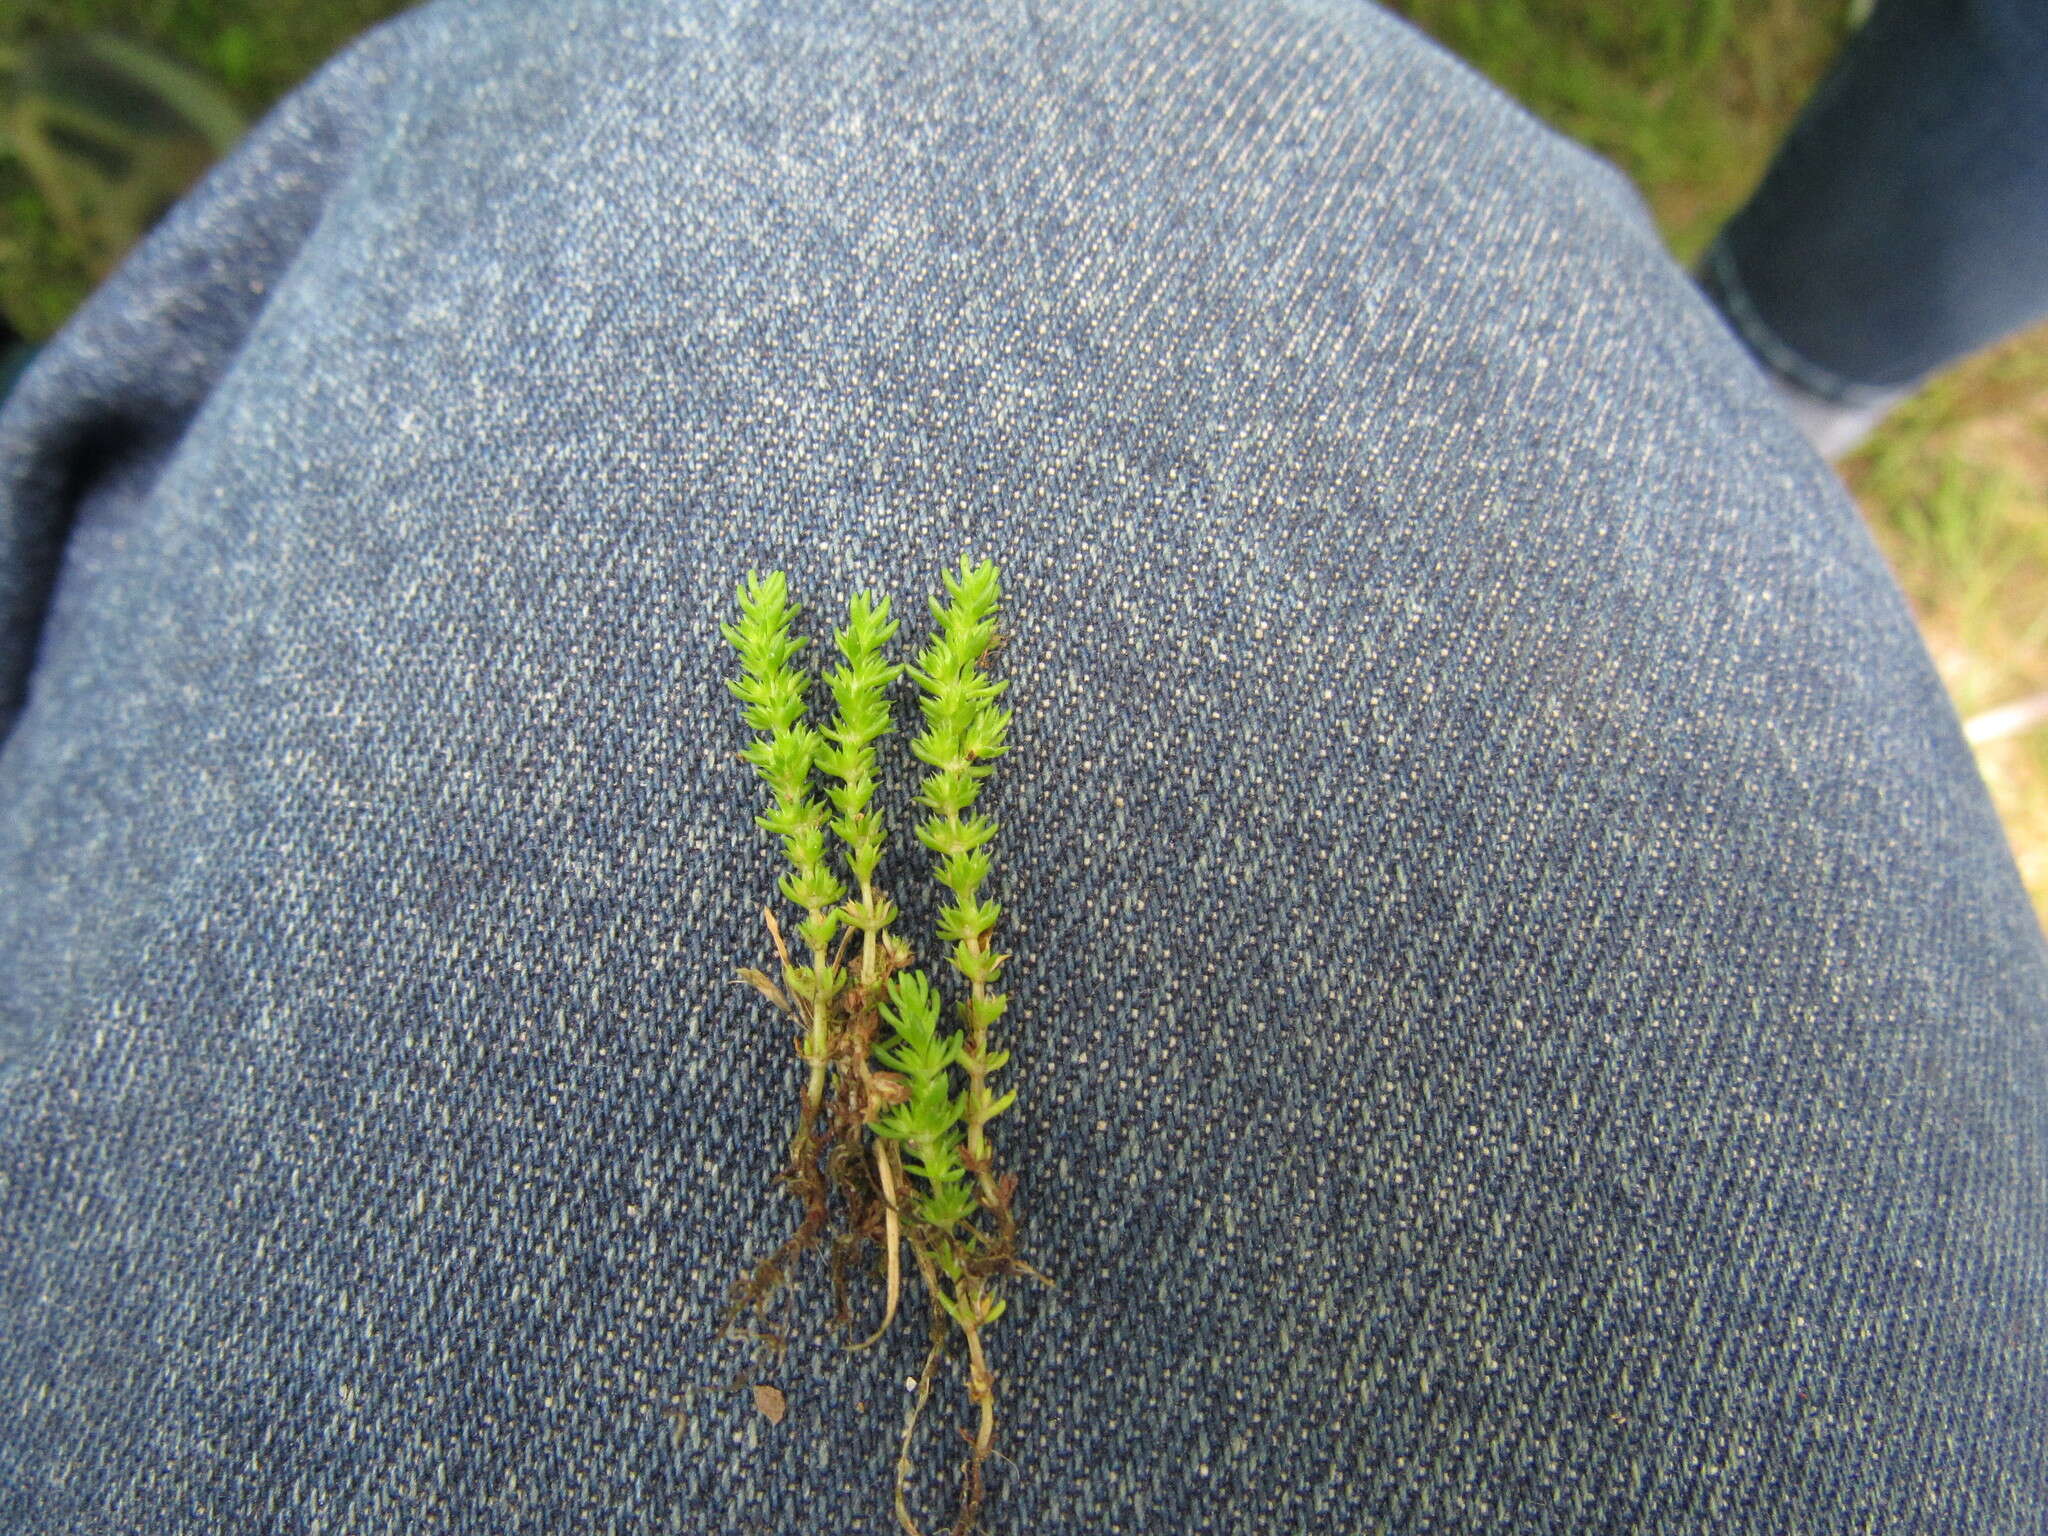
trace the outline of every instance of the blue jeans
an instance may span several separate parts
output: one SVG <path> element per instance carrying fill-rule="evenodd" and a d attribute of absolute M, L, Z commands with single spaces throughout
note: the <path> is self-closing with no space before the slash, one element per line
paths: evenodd
<path fill-rule="evenodd" d="M 2048 5 L 2041 0 L 1881 0 L 1806 107 L 1757 190 L 1710 247 L 1700 267 L 1704 285 L 1763 363 L 1812 394 L 1851 405 L 1873 403 L 2048 314 Z"/>
<path fill-rule="evenodd" d="M 733 971 L 773 962 L 760 915 L 778 871 L 718 628 L 747 569 L 786 569 L 815 655 L 852 589 L 895 594 L 909 656 L 940 573 L 966 551 L 1001 563 L 1013 746 L 988 783 L 1017 1106 L 997 1127 L 1031 1259 L 1058 1287 L 1017 1284 L 990 1344 L 1002 1402 L 987 1529 L 1039 1533 L 2039 1531 L 2048 1481 L 2048 958 L 1997 822 L 1907 610 L 1850 504 L 1610 168 L 1551 133 L 1401 23 L 1353 3 L 683 4 L 430 5 L 367 37 L 281 107 L 151 238 L 34 365 L 0 419 L 8 733 L 0 760 L 0 1526 L 30 1532 L 886 1532 L 903 1379 L 923 1356 L 916 1308 L 868 1355 L 826 1333 L 823 1265 L 801 1271 L 788 1354 L 766 1365 L 712 1336 L 728 1283 L 792 1224 L 774 1173 L 800 1074 L 785 1027 Z M 884 738 L 885 884 L 927 965 L 938 895 L 910 824 L 903 736 Z M 951 1496 L 958 1387 L 929 1410 L 913 1501 L 935 1523 Z M 779 1426 L 729 1383 L 754 1369 L 788 1395 Z"/>

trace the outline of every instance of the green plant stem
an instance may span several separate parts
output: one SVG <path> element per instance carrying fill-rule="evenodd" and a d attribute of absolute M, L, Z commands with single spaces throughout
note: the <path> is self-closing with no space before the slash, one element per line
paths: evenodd
<path fill-rule="evenodd" d="M 891 962 L 907 963 L 908 953 L 888 931 L 898 913 L 895 904 L 877 891 L 873 876 L 882 851 L 886 828 L 871 804 L 877 786 L 874 742 L 892 730 L 887 690 L 904 669 L 881 661 L 882 650 L 900 626 L 889 617 L 890 600 L 859 592 L 849 600 L 847 624 L 834 637 L 844 662 L 827 676 L 839 710 L 826 734 L 834 745 L 820 756 L 820 764 L 840 781 L 828 794 L 840 815 L 831 824 L 844 846 L 849 869 L 861 892 L 838 909 L 841 920 L 863 936 L 859 986 L 849 1000 L 849 1046 L 842 1065 L 856 1082 L 856 1112 L 864 1125 L 879 1111 L 873 1100 L 868 1058 L 881 983 Z"/>
<path fill-rule="evenodd" d="M 887 691 L 904 669 L 884 662 L 881 652 L 900 626 L 889 617 L 889 600 L 858 592 L 849 601 L 846 625 L 834 637 L 844 662 L 827 676 L 839 710 L 826 734 L 833 744 L 819 761 L 840 782 L 827 792 L 839 814 L 833 823 L 860 894 L 838 908 L 848 931 L 863 935 L 858 984 L 849 990 L 836 1049 L 842 1087 L 830 1167 L 847 1209 L 848 1233 L 834 1249 L 834 1281 L 841 1298 L 839 1319 L 851 1321 L 843 1296 L 846 1263 L 879 1224 L 887 1277 L 882 1323 L 856 1350 L 878 1341 L 893 1320 L 901 1289 L 899 1179 L 888 1144 L 878 1139 L 867 1145 L 873 1121 L 892 1103 L 893 1081 L 877 1076 L 870 1059 L 886 977 L 910 962 L 909 950 L 889 931 L 898 909 L 877 887 L 874 878 L 886 830 L 872 802 L 877 785 L 875 742 L 893 729 Z"/>
<path fill-rule="evenodd" d="M 940 937 L 953 940 L 952 965 L 969 982 L 970 994 L 962 1008 L 966 1032 L 958 1059 L 968 1079 L 963 1104 L 967 1167 L 974 1173 L 979 1201 L 1000 1222 L 1005 1243 L 1014 1232 L 1007 1194 L 994 1172 L 988 1125 L 1014 1102 L 1014 1093 L 992 1096 L 987 1077 L 1007 1062 L 1007 1053 L 988 1050 L 988 1027 L 1007 1009 L 1007 997 L 991 990 L 1008 956 L 992 953 L 990 935 L 1002 912 L 999 902 L 978 899 L 991 863 L 986 846 L 998 829 L 986 817 L 965 814 L 979 796 L 981 781 L 992 771 L 987 761 L 1005 752 L 1010 713 L 994 703 L 1009 684 L 986 676 L 987 656 L 993 644 L 1001 581 L 992 562 L 971 568 L 964 557 L 959 574 L 944 577 L 951 605 L 931 604 L 940 632 L 924 650 L 913 675 L 922 691 L 926 728 L 913 746 L 914 754 L 932 767 L 918 799 L 933 813 L 916 831 L 921 842 L 941 858 L 938 877 L 955 898 L 941 914 Z"/>
<path fill-rule="evenodd" d="M 760 828 L 780 836 L 792 868 L 777 884 L 782 894 L 807 914 L 798 934 L 812 955 L 808 969 L 793 964 L 771 909 L 764 913 L 781 963 L 785 994 L 757 972 L 743 969 L 739 976 L 788 1010 L 804 1027 L 797 1049 L 808 1070 L 784 1176 L 806 1211 L 796 1234 L 741 1285 L 734 1315 L 751 1300 L 758 1308 L 783 1279 L 788 1264 L 820 1236 L 829 1218 L 828 1193 L 817 1169 L 818 1129 L 834 1047 L 834 1004 L 845 983 L 844 972 L 827 955 L 842 918 L 835 908 L 846 891 L 825 863 L 825 808 L 810 796 L 810 775 L 821 754 L 823 739 L 805 723 L 809 676 L 789 664 L 807 642 L 789 634 L 799 607 L 788 602 L 784 574 L 776 571 L 763 578 L 751 573 L 736 594 L 742 619 L 721 629 L 741 658 L 742 674 L 726 684 L 747 706 L 746 721 L 760 735 L 740 755 L 765 779 L 774 796 L 773 809 L 755 819 Z"/>

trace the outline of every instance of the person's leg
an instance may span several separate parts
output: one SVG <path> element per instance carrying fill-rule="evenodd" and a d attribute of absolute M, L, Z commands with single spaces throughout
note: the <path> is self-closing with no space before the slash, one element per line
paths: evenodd
<path fill-rule="evenodd" d="M 1762 363 L 1812 405 L 1812 420 L 1836 419 L 1845 433 L 1869 421 L 1932 373 L 2048 314 L 2048 7 L 2039 0 L 1882 0 L 1813 96 L 1752 197 L 1723 230 L 1700 264 L 1702 282 Z"/>
<path fill-rule="evenodd" d="M 719 631 L 744 572 L 779 567 L 822 629 L 855 586 L 894 594 L 910 621 L 963 549 L 1002 564 L 1013 746 L 989 782 L 1018 1105 L 1000 1124 L 1031 1258 L 1060 1288 L 1017 1285 L 993 1343 L 1005 1414 L 987 1526 L 997 1532 L 2037 1530 L 2048 1353 L 2048 963 L 1997 824 L 1905 607 L 1853 511 L 1615 176 L 1385 14 L 1344 3 L 713 7 L 578 3 L 436 6 L 376 35 L 304 92 L 183 206 L 31 370 L 0 421 L 17 716 L 1 757 L 0 1497 L 26 1530 L 889 1531 L 888 1474 L 920 1317 L 862 1356 L 803 1326 L 774 1374 L 790 1413 L 773 1427 L 725 1383 L 750 1360 L 710 1340 L 728 1282 L 788 1229 L 776 1167 L 797 1069 L 784 1026 L 733 971 L 771 962 L 759 914 L 777 873 Z M 907 830 L 907 752 L 888 738 L 886 884 L 928 962 L 935 891 Z M 957 1395 L 927 1421 L 917 1502 L 935 1521 L 950 1493 Z"/>

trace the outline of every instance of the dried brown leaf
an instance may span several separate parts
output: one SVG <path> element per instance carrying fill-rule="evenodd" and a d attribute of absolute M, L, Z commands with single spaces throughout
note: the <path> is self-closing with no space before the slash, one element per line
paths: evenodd
<path fill-rule="evenodd" d="M 738 971 L 738 977 L 752 986 L 780 1009 L 801 1021 L 801 1017 L 784 992 L 762 971 L 751 967 L 741 967 Z"/>

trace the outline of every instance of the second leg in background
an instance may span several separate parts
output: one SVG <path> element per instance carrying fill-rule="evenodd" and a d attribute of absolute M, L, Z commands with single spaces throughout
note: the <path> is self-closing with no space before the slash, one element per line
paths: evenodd
<path fill-rule="evenodd" d="M 1830 458 L 1847 452 L 1928 375 L 2048 315 L 2048 5 L 2033 0 L 1880 0 L 1804 110 L 1755 193 L 1701 259 L 1701 283 L 1778 384 L 1803 431 Z"/>

